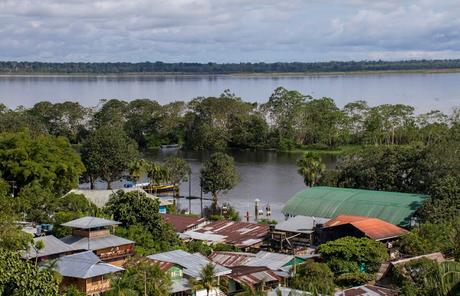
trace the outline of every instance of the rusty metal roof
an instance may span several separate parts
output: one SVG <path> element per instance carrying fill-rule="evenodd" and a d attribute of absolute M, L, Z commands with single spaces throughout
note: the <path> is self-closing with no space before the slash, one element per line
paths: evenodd
<path fill-rule="evenodd" d="M 407 230 L 377 218 L 366 217 L 364 216 L 340 215 L 335 218 L 329 221 L 324 226 L 330 228 L 341 225 L 349 224 L 359 230 L 366 235 L 366 236 L 375 240 L 381 240 L 398 237 L 407 232 Z"/>
<path fill-rule="evenodd" d="M 225 221 L 215 221 L 205 226 L 195 230 L 185 232 L 185 234 L 189 236 L 193 239 L 204 240 L 212 242 L 217 242 L 229 244 L 238 247 L 248 247 L 261 242 L 265 239 L 268 234 L 269 229 L 268 225 L 245 222 Z"/>
<path fill-rule="evenodd" d="M 277 275 L 267 267 L 256 267 L 240 266 L 232 268 L 232 273 L 227 276 L 240 284 L 246 284 L 250 286 L 257 285 L 263 283 L 276 282 L 281 280 L 282 278 Z"/>
<path fill-rule="evenodd" d="M 209 257 L 210 260 L 214 262 L 223 266 L 228 267 L 241 266 L 246 264 L 250 259 L 255 257 L 256 255 L 252 253 L 237 252 L 233 252 L 217 251 L 218 252 L 213 252 Z"/>
<path fill-rule="evenodd" d="M 206 221 L 206 219 L 204 218 L 194 216 L 186 215 L 163 214 L 162 214 L 162 216 L 165 220 L 171 224 L 172 224 L 176 231 L 177 232 L 183 232 L 191 229 Z"/>
<path fill-rule="evenodd" d="M 171 262 L 167 262 L 153 259 L 149 259 L 151 262 L 158 265 L 161 271 L 165 272 L 175 265 L 175 264 Z"/>

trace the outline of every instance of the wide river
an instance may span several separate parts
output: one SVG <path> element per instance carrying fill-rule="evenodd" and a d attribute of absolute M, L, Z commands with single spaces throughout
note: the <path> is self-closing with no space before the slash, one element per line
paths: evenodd
<path fill-rule="evenodd" d="M 447 73 L 443 74 L 399 74 L 312 76 L 240 76 L 211 75 L 128 76 L 48 76 L 44 75 L 0 76 L 0 102 L 12 108 L 22 105 L 29 107 L 39 101 L 46 100 L 53 102 L 60 102 L 68 100 L 78 101 L 85 106 L 96 106 L 100 99 L 115 98 L 129 100 L 140 98 L 149 98 L 158 100 L 162 104 L 177 100 L 188 100 L 200 96 L 217 96 L 227 88 L 245 100 L 262 103 L 266 102 L 273 90 L 280 86 L 317 97 L 327 96 L 333 98 L 340 107 L 349 102 L 362 99 L 368 101 L 370 105 L 389 103 L 402 103 L 416 106 L 416 112 L 426 112 L 435 108 L 449 113 L 453 107 L 460 107 L 460 73 Z M 281 208 L 287 199 L 304 187 L 301 177 L 297 174 L 295 164 L 298 154 L 268 152 L 232 152 L 241 178 L 240 183 L 231 191 L 221 195 L 223 201 L 228 201 L 237 208 L 242 216 L 248 211 L 253 215 L 255 198 L 260 199 L 263 207 L 269 202 L 275 219 L 282 219 Z M 200 192 L 199 185 L 199 170 L 206 154 L 179 152 L 188 160 L 192 167 L 192 194 L 198 196 Z M 192 212 L 199 213 L 200 203 L 196 199 L 192 203 Z M 151 157 L 162 160 L 167 154 L 159 152 Z M 329 167 L 333 167 L 335 160 L 329 156 L 326 160 Z M 188 194 L 188 184 L 183 184 L 181 194 Z M 180 200 L 181 208 L 187 208 L 189 203 L 185 200 Z"/>

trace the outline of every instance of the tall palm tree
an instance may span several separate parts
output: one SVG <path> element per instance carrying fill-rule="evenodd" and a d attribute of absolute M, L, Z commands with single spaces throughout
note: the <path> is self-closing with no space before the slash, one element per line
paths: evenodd
<path fill-rule="evenodd" d="M 435 292 L 436 290 L 439 296 L 447 296 L 460 295 L 460 263 L 452 261 L 444 261 L 446 262 L 439 263 L 436 272 L 430 274 L 428 278 L 426 279 L 430 287 L 432 287 Z"/>
<path fill-rule="evenodd" d="M 297 162 L 298 169 L 298 173 L 304 178 L 304 182 L 306 186 L 311 187 L 315 185 L 318 182 L 326 168 L 320 156 L 311 152 L 306 152 Z"/>
<path fill-rule="evenodd" d="M 215 269 L 213 263 L 209 263 L 203 267 L 200 273 L 200 278 L 197 280 L 191 280 L 191 285 L 193 290 L 195 290 L 206 289 L 207 293 L 207 296 L 209 296 L 210 291 L 211 291 L 218 287 L 218 282 L 215 273 Z"/>
<path fill-rule="evenodd" d="M 146 161 L 143 159 L 138 159 L 131 162 L 128 167 L 129 176 L 131 180 L 135 183 L 137 183 L 144 173 L 146 168 Z"/>
<path fill-rule="evenodd" d="M 146 165 L 146 168 L 147 174 L 152 184 L 159 185 L 163 182 L 167 181 L 169 176 L 168 170 L 161 164 L 157 162 L 151 162 Z"/>

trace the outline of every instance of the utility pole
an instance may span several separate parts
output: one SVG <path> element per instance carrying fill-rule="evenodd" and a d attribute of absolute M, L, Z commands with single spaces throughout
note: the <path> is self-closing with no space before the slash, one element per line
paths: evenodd
<path fill-rule="evenodd" d="M 201 181 L 200 183 L 200 203 L 201 213 L 201 217 L 203 217 L 203 189 L 201 185 Z"/>
<path fill-rule="evenodd" d="M 191 172 L 189 172 L 189 214 L 191 214 Z"/>

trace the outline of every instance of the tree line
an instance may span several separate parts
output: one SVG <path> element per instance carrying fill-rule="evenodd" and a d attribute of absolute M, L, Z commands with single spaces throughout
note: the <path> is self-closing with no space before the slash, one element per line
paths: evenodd
<path fill-rule="evenodd" d="M 305 63 L 301 62 L 253 63 L 183 63 L 147 62 L 133 63 L 121 62 L 91 63 L 77 62 L 61 63 L 14 61 L 0 61 L 0 73 L 12 74 L 33 73 L 67 74 L 76 73 L 99 74 L 136 73 L 189 73 L 218 74 L 247 73 L 305 73 L 338 72 L 369 71 L 392 71 L 425 70 L 456 69 L 460 68 L 460 59 L 446 59 L 442 60 L 428 60 L 376 61 L 337 61 Z"/>
<path fill-rule="evenodd" d="M 20 106 L 13 110 L 4 105 L 0 105 L 0 132 L 15 132 L 27 129 L 34 134 L 44 133 L 67 138 L 71 144 L 80 144 L 87 140 L 92 140 L 90 136 L 94 131 L 109 127 L 105 132 L 113 133 L 120 130 L 134 141 L 141 150 L 155 149 L 164 144 L 180 144 L 185 148 L 193 150 L 260 149 L 274 149 L 283 150 L 308 148 L 315 149 L 333 149 L 346 145 L 393 145 L 428 144 L 437 142 L 448 134 L 450 127 L 460 121 L 460 112 L 458 108 L 449 115 L 437 110 L 417 115 L 413 106 L 402 104 L 384 104 L 370 107 L 366 101 L 354 101 L 341 108 L 329 97 L 315 98 L 304 95 L 300 92 L 279 87 L 272 94 L 266 103 L 260 104 L 246 101 L 227 90 L 217 97 L 198 97 L 189 102 L 177 101 L 163 105 L 154 100 L 146 99 L 138 99 L 129 102 L 117 99 L 103 100 L 96 107 L 85 107 L 76 102 L 51 103 L 46 101 L 40 102 L 29 108 Z"/>

